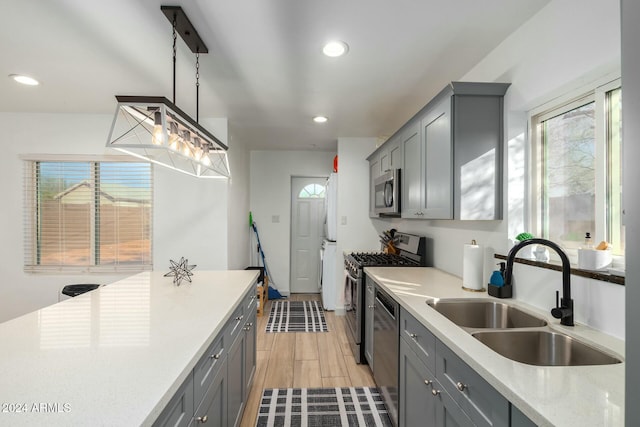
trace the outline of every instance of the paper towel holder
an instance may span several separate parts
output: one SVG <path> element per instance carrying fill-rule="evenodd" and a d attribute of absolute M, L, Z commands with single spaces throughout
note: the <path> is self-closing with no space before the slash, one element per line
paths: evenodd
<path fill-rule="evenodd" d="M 486 292 L 487 290 L 486 288 L 482 287 L 478 289 L 470 288 L 464 286 L 464 284 L 463 283 L 462 288 L 464 291 L 473 292 Z M 477 241 L 474 239 L 472 239 L 470 245 L 473 246 L 477 246 Z"/>

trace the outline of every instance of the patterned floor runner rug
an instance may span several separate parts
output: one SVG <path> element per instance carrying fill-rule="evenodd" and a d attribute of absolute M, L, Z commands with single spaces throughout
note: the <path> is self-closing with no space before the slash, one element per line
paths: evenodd
<path fill-rule="evenodd" d="M 266 332 L 328 332 L 327 326 L 322 305 L 317 301 L 303 301 L 273 300 L 266 329 Z"/>
<path fill-rule="evenodd" d="M 286 426 L 299 427 L 331 427 L 335 426 L 388 427 L 392 425 L 381 396 L 376 388 L 360 387 L 338 388 L 264 389 L 260 405 L 256 427 Z"/>

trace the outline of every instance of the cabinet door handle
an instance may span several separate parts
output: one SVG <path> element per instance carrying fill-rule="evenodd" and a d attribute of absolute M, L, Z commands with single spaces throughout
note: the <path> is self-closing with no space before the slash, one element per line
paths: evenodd
<path fill-rule="evenodd" d="M 457 382 L 456 385 L 457 389 L 462 392 L 466 389 L 467 389 L 467 385 L 461 382 Z"/>
<path fill-rule="evenodd" d="M 426 379 L 424 381 L 425 385 L 429 386 L 433 384 L 433 381 Z"/>
<path fill-rule="evenodd" d="M 206 423 L 208 421 L 208 417 L 209 416 L 205 415 L 202 417 L 197 417 L 195 420 L 198 422 L 202 423 Z"/>
<path fill-rule="evenodd" d="M 369 305 L 368 308 L 370 309 L 374 309 L 375 307 L 375 305 Z"/>
<path fill-rule="evenodd" d="M 441 392 L 441 391 L 436 389 L 432 389 L 432 395 L 434 396 L 438 396 Z"/>
<path fill-rule="evenodd" d="M 222 351 L 220 351 L 220 352 L 216 354 L 212 354 L 210 357 L 211 359 L 215 359 L 216 360 L 220 359 L 221 355 L 222 355 Z"/>
<path fill-rule="evenodd" d="M 415 341 L 417 339 L 418 335 L 413 333 L 409 333 L 410 338 Z"/>
<path fill-rule="evenodd" d="M 235 320 L 238 321 L 242 320 L 244 316 L 242 315 L 237 317 L 236 316 Z"/>

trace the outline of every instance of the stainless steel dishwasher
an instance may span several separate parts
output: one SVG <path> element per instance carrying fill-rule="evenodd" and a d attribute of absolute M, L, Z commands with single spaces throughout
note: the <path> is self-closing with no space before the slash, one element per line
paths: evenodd
<path fill-rule="evenodd" d="M 394 425 L 398 426 L 398 380 L 399 374 L 398 370 L 399 350 L 399 305 L 385 292 L 376 285 L 375 296 L 374 325 L 374 358 L 373 371 L 376 384 L 384 399 L 387 410 Z"/>

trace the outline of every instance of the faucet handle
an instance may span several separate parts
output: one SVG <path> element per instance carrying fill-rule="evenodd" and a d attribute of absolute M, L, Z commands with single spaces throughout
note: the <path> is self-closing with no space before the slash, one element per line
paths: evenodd
<path fill-rule="evenodd" d="M 559 291 L 556 291 L 556 302 L 555 304 L 556 308 L 560 307 L 559 298 Z"/>

